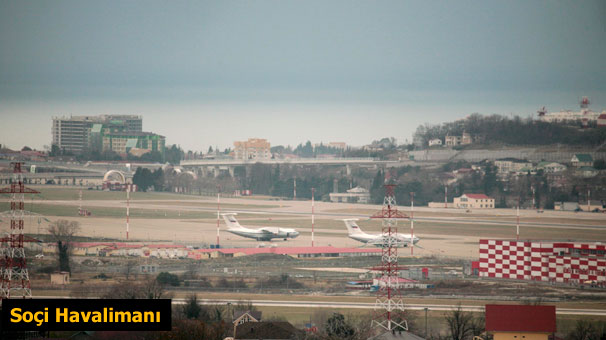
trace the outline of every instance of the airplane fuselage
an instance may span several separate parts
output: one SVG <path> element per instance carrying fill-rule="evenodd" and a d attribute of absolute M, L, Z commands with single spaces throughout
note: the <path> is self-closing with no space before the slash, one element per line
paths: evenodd
<path fill-rule="evenodd" d="M 381 234 L 368 234 L 362 231 L 356 223 L 357 219 L 344 219 L 345 224 L 348 230 L 348 235 L 350 238 L 363 243 L 370 244 L 376 246 L 381 246 L 386 243 L 386 237 Z M 409 234 L 402 234 L 398 233 L 392 236 L 395 238 L 394 244 L 398 247 L 407 247 L 418 242 L 420 239 Z"/>
<path fill-rule="evenodd" d="M 360 242 L 369 244 L 377 246 L 381 246 L 384 242 L 383 241 L 384 239 L 382 235 L 362 234 L 356 235 L 349 235 L 350 238 Z M 401 234 L 399 233 L 395 235 L 396 241 L 396 245 L 399 247 L 408 247 L 411 243 L 415 244 L 420 240 L 416 237 L 413 237 L 409 234 Z"/>
<path fill-rule="evenodd" d="M 282 239 L 286 240 L 290 238 L 295 238 L 300 234 L 293 229 L 280 228 L 276 228 L 277 230 L 271 233 L 268 233 L 255 229 L 246 228 L 242 227 L 243 228 L 230 228 L 226 230 L 233 234 L 240 236 L 254 239 L 258 241 L 270 241 L 273 239 Z"/>
<path fill-rule="evenodd" d="M 236 235 L 243 237 L 251 238 L 260 241 L 270 241 L 273 239 L 281 239 L 286 240 L 290 238 L 296 238 L 299 234 L 299 232 L 291 228 L 268 227 L 254 228 L 249 228 L 241 226 L 235 217 L 236 213 L 227 213 L 223 214 L 223 218 L 228 227 L 227 231 Z"/>

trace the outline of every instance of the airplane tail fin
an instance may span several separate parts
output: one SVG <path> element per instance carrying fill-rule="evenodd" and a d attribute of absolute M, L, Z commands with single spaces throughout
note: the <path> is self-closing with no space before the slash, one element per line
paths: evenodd
<path fill-rule="evenodd" d="M 365 234 L 359 227 L 356 222 L 359 219 L 343 219 L 342 221 L 344 222 L 350 235 L 363 234 Z"/>
<path fill-rule="evenodd" d="M 241 228 L 241 226 L 235 217 L 236 213 L 223 213 L 225 214 L 221 214 L 228 228 Z"/>

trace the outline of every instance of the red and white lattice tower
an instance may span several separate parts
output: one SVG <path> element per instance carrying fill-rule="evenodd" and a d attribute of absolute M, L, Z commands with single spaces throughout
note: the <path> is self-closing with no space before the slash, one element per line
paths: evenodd
<path fill-rule="evenodd" d="M 372 219 L 382 219 L 382 253 L 381 264 L 373 269 L 381 272 L 379 279 L 377 295 L 374 311 L 375 309 L 375 314 L 372 322 L 372 326 L 379 326 L 389 331 L 399 329 L 408 330 L 406 319 L 404 317 L 404 303 L 401 294 L 399 284 L 398 271 L 402 268 L 398 266 L 398 258 L 397 219 L 407 219 L 408 216 L 398 211 L 396 204 L 394 192 L 395 185 L 389 184 L 385 186 L 385 195 L 382 210 L 371 216 Z"/>
<path fill-rule="evenodd" d="M 39 193 L 38 191 L 25 187 L 21 170 L 22 162 L 10 163 L 13 167 L 13 181 L 9 187 L 0 189 L 0 193 L 5 194 L 11 194 L 10 207 L 10 230 L 5 237 L 1 237 L 0 258 L 0 300 L 18 296 L 25 298 L 31 298 L 31 290 L 25 255 L 24 242 L 28 242 L 32 240 L 24 238 L 24 194 L 32 194 Z"/>

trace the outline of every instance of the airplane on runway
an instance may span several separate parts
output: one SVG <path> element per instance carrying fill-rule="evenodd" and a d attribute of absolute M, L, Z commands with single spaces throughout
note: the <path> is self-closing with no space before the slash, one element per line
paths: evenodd
<path fill-rule="evenodd" d="M 381 246 L 383 243 L 383 236 L 380 234 L 368 234 L 362 231 L 357 224 L 358 219 L 343 219 L 342 221 L 344 222 L 347 228 L 349 233 L 349 237 L 357 241 L 368 244 L 376 246 Z M 397 240 L 396 243 L 397 247 L 408 247 L 411 242 L 411 234 L 404 234 L 398 233 L 394 236 Z M 419 238 L 413 235 L 412 240 L 413 245 L 419 241 Z"/>
<path fill-rule="evenodd" d="M 236 235 L 244 237 L 256 239 L 258 241 L 270 241 L 273 239 L 284 239 L 285 241 L 290 238 L 295 238 L 299 236 L 299 232 L 292 228 L 265 227 L 254 229 L 244 227 L 239 224 L 235 217 L 236 213 L 224 213 L 226 214 L 221 214 L 228 227 L 227 231 Z"/>

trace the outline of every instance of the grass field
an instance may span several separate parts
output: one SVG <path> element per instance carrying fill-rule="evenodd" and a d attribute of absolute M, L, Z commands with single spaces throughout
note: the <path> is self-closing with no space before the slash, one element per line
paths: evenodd
<path fill-rule="evenodd" d="M 204 211 L 182 211 L 162 209 L 134 209 L 130 208 L 130 216 L 132 219 L 143 218 L 168 219 L 208 219 L 217 217 L 215 213 Z M 25 209 L 32 212 L 46 216 L 71 217 L 78 217 L 78 207 L 73 205 L 38 204 L 34 203 L 26 202 Z M 99 217 L 122 218 L 126 217 L 126 208 L 94 207 L 86 207 L 92 214 L 91 218 Z M 7 202 L 0 202 L 0 211 L 5 211 L 10 209 L 10 204 Z"/>
<path fill-rule="evenodd" d="M 31 186 L 27 186 L 41 192 L 37 194 L 32 195 L 35 200 L 78 200 L 80 190 L 82 190 L 83 200 L 109 200 L 126 199 L 126 193 L 117 191 L 109 191 L 87 190 L 87 188 L 71 187 L 67 187 Z M 205 197 L 198 196 L 178 194 L 162 192 L 133 192 L 131 195 L 131 199 L 138 200 L 180 200 L 203 199 Z M 29 196 L 26 197 L 26 201 L 29 197 Z"/>
<path fill-rule="evenodd" d="M 171 201 L 160 201 L 138 202 L 138 204 L 162 204 L 168 206 L 173 206 L 196 207 L 206 207 L 217 208 L 217 202 L 182 202 L 175 200 Z M 249 204 L 245 204 L 221 203 L 221 208 L 224 209 L 230 208 L 233 209 L 256 209 L 273 208 L 277 208 L 281 206 L 277 205 L 269 205 Z"/>

